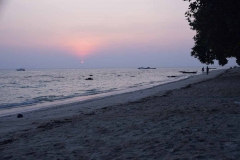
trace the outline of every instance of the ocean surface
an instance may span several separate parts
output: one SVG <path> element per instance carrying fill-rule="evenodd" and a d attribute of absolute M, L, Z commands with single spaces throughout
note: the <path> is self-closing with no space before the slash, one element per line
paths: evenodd
<path fill-rule="evenodd" d="M 147 69 L 127 68 L 125 69 L 55 69 L 33 70 L 20 71 L 12 70 L 0 70 L 0 110 L 4 109 L 27 106 L 32 106 L 42 104 L 47 104 L 53 102 L 61 102 L 75 98 L 79 98 L 84 97 L 83 100 L 93 95 L 101 95 L 108 93 L 108 95 L 113 95 L 117 93 L 123 93 L 151 87 L 187 78 L 195 74 L 183 74 L 178 71 L 198 71 L 197 74 L 202 74 L 201 68 L 167 68 Z M 88 78 L 92 78 L 94 80 L 85 80 Z M 167 77 L 169 76 L 177 76 L 175 77 Z"/>

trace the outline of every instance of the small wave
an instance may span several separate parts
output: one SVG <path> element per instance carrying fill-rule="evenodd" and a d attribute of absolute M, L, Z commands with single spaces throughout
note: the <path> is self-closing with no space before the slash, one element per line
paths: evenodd
<path fill-rule="evenodd" d="M 110 92 L 118 90 L 117 88 L 112 88 L 108 90 L 106 90 L 106 92 Z"/>
<path fill-rule="evenodd" d="M 116 88 L 112 88 L 107 90 L 101 91 L 99 91 L 100 95 L 102 93 L 106 93 L 115 91 L 119 90 Z"/>
<path fill-rule="evenodd" d="M 27 101 L 23 102 L 17 103 L 12 103 L 8 104 L 4 103 L 0 105 L 0 109 L 5 109 L 18 107 L 27 106 L 33 105 L 34 103 L 30 101 L 29 102 Z"/>
<path fill-rule="evenodd" d="M 61 98 L 59 96 L 51 95 L 49 96 L 42 96 L 31 99 L 35 102 L 51 102 L 55 100 Z"/>
<path fill-rule="evenodd" d="M 43 83 L 51 83 L 52 81 L 43 80 L 39 80 L 38 82 Z"/>
<path fill-rule="evenodd" d="M 54 77 L 51 75 L 39 75 L 39 77 Z"/>
<path fill-rule="evenodd" d="M 42 96 L 36 97 L 32 99 L 28 99 L 22 102 L 16 103 L 4 103 L 0 105 L 0 109 L 14 108 L 16 107 L 29 106 L 34 105 L 40 103 L 48 102 L 52 102 L 56 100 L 61 100 L 74 97 L 75 96 L 67 96 L 65 97 L 61 95 L 62 96 L 49 95 L 51 96 Z M 22 97 L 17 97 L 20 98 Z"/>
<path fill-rule="evenodd" d="M 139 87 L 137 85 L 133 85 L 133 86 L 126 87 L 128 88 L 132 88 Z"/>
<path fill-rule="evenodd" d="M 56 78 L 66 78 L 62 76 L 58 76 L 60 77 L 53 77 Z"/>
<path fill-rule="evenodd" d="M 29 86 L 21 86 L 18 88 L 37 88 L 39 87 Z"/>
<path fill-rule="evenodd" d="M 87 90 L 85 91 L 86 95 L 93 95 L 97 94 L 102 93 L 102 91 L 95 89 L 90 89 L 92 90 Z"/>

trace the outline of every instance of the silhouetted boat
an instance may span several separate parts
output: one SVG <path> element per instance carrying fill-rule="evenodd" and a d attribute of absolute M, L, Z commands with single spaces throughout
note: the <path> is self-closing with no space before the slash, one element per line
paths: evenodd
<path fill-rule="evenodd" d="M 191 72 L 185 71 L 180 71 L 178 72 L 185 73 L 196 74 L 198 72 L 196 71 Z"/>
<path fill-rule="evenodd" d="M 93 78 L 89 77 L 91 78 L 87 78 L 84 80 L 93 80 Z"/>
<path fill-rule="evenodd" d="M 137 69 L 155 69 L 157 68 L 145 67 L 140 67 Z"/>
<path fill-rule="evenodd" d="M 23 68 L 20 68 L 15 70 L 19 71 L 25 71 L 25 69 Z"/>
<path fill-rule="evenodd" d="M 179 76 L 166 76 L 170 78 L 178 77 Z"/>

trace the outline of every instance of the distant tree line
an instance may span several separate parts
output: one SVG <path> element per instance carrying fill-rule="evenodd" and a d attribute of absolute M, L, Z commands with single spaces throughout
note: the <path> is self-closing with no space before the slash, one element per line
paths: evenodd
<path fill-rule="evenodd" d="M 185 14 L 190 25 L 192 30 L 196 30 L 196 34 L 194 37 L 195 44 L 192 49 L 191 55 L 200 60 L 200 62 L 207 64 L 212 64 L 215 62 L 212 60 L 217 60 L 222 66 L 228 63 L 227 58 L 235 57 L 238 65 L 240 65 L 240 0 L 183 0 L 185 1 L 189 1 L 189 9 Z"/>

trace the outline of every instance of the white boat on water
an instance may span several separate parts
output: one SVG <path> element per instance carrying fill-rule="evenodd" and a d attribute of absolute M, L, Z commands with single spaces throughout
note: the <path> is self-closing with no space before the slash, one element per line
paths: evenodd
<path fill-rule="evenodd" d="M 19 71 L 25 71 L 25 69 L 23 68 L 20 68 L 15 70 Z"/>

